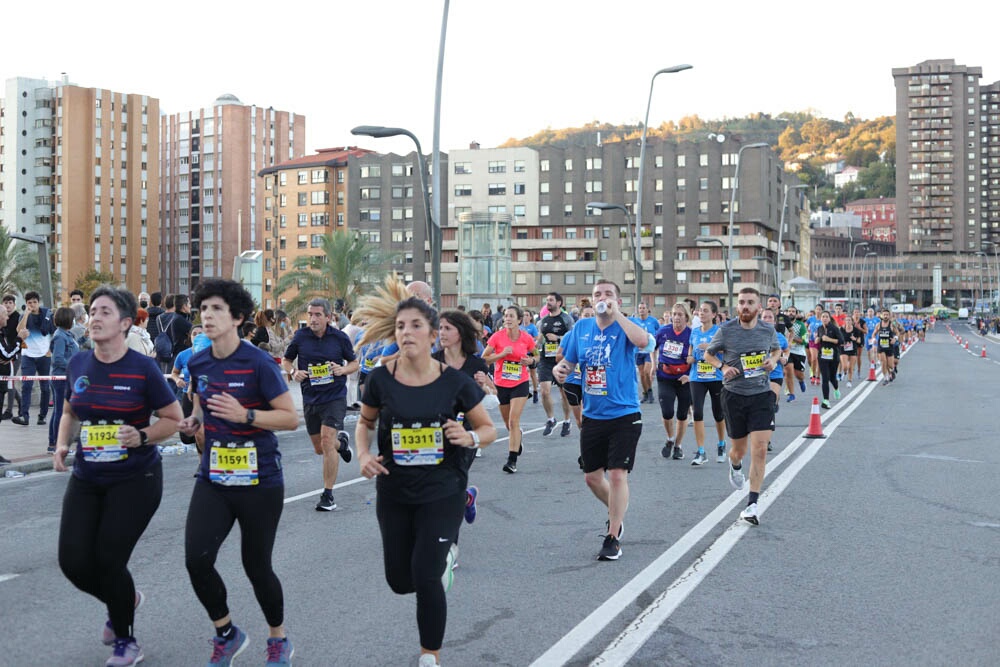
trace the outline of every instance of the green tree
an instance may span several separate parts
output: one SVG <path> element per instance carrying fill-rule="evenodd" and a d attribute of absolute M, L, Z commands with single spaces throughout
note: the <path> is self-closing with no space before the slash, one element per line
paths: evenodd
<path fill-rule="evenodd" d="M 293 289 L 299 290 L 287 303 L 285 309 L 290 315 L 303 311 L 312 298 L 343 299 L 346 304 L 352 304 L 375 284 L 381 282 L 395 256 L 384 253 L 376 245 L 370 244 L 356 233 L 344 232 L 336 232 L 323 238 L 319 254 L 298 257 L 293 264 L 293 269 L 279 280 L 275 290 L 277 297 Z"/>
<path fill-rule="evenodd" d="M 115 279 L 112 273 L 108 271 L 100 271 L 92 267 L 76 278 L 74 282 L 74 289 L 80 289 L 84 294 L 84 302 L 88 301 L 91 293 L 102 285 L 116 285 Z"/>
<path fill-rule="evenodd" d="M 38 288 L 40 281 L 37 250 L 35 245 L 26 242 L 16 241 L 9 236 L 5 227 L 0 226 L 0 295 L 12 294 L 21 295 L 28 291 Z"/>

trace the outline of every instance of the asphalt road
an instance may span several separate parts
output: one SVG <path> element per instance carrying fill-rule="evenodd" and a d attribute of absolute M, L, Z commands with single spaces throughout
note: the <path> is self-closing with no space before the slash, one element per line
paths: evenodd
<path fill-rule="evenodd" d="M 746 493 L 732 493 L 722 463 L 691 467 L 693 433 L 689 430 L 683 462 L 660 458 L 663 435 L 658 406 L 643 405 L 645 422 L 619 562 L 596 561 L 606 512 L 587 490 L 576 464 L 578 436 L 541 438 L 542 408 L 528 404 L 524 453 L 516 475 L 501 473 L 506 441 L 489 448 L 473 467 L 471 480 L 481 488 L 479 519 L 463 528 L 442 661 L 445 666 L 601 664 L 664 665 L 1000 665 L 1000 577 L 1000 511 L 995 501 L 1000 462 L 997 366 L 961 348 L 939 323 L 937 331 L 905 355 L 898 380 L 887 388 L 860 382 L 823 418 L 826 439 L 802 440 L 816 387 L 780 409 L 758 528 L 736 523 Z M 358 480 L 356 463 L 343 466 L 333 514 L 313 511 L 321 470 L 303 431 L 281 436 L 286 468 L 286 504 L 275 551 L 275 568 L 284 585 L 287 627 L 300 665 L 414 665 L 418 651 L 414 598 L 393 595 L 383 579 L 372 482 Z M 98 602 L 73 588 L 57 569 L 56 544 L 64 476 L 42 473 L 0 483 L 0 620 L 9 638 L 3 665 L 102 665 L 110 652 L 98 641 L 105 614 Z M 136 633 L 149 665 L 204 665 L 210 653 L 211 625 L 190 587 L 183 564 L 183 530 L 196 460 L 190 455 L 166 457 L 164 501 L 131 559 L 132 574 L 148 600 L 137 615 Z M 234 619 L 251 637 L 248 665 L 261 659 L 267 628 L 240 565 L 238 528 L 220 553 L 219 568 L 227 583 Z"/>

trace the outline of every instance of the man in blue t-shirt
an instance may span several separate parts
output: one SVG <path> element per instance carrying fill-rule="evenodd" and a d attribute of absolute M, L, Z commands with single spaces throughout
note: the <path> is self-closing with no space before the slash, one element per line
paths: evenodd
<path fill-rule="evenodd" d="M 651 355 L 641 350 L 636 353 L 636 365 L 638 369 L 642 387 L 642 397 L 640 403 L 654 403 L 651 374 L 652 364 Z M 656 318 L 651 316 L 648 307 L 645 302 L 640 302 L 637 311 L 637 316 L 628 318 L 655 337 L 660 327 L 660 323 Z"/>
<path fill-rule="evenodd" d="M 41 306 L 38 292 L 30 291 L 25 294 L 26 309 L 18 324 L 17 335 L 23 342 L 20 373 L 24 376 L 49 376 L 51 367 L 50 342 L 55 329 L 50 309 Z M 21 403 L 20 414 L 11 419 L 14 423 L 26 426 L 29 424 L 29 412 L 31 401 L 33 380 L 26 380 L 21 383 Z M 46 380 L 39 380 L 40 402 L 37 425 L 45 425 L 49 407 L 50 391 L 50 381 Z"/>
<path fill-rule="evenodd" d="M 333 487 L 336 481 L 339 465 L 338 456 L 349 463 L 352 459 L 348 435 L 343 429 L 347 406 L 347 377 L 359 369 L 359 364 L 348 336 L 330 323 L 333 313 L 328 299 L 316 298 L 309 302 L 307 309 L 308 327 L 297 330 L 285 353 L 283 366 L 293 380 L 300 382 L 306 427 L 316 453 L 323 456 L 324 489 L 316 506 L 316 511 L 331 511 L 336 508 L 333 496 Z"/>
<path fill-rule="evenodd" d="M 629 497 L 628 474 L 633 467 L 636 449 L 642 428 L 642 417 L 635 385 L 635 352 L 647 346 L 648 332 L 621 314 L 620 287 L 608 280 L 598 280 L 593 289 L 592 298 L 598 315 L 593 319 L 581 319 L 562 340 L 564 358 L 556 364 L 552 375 L 562 384 L 579 364 L 583 381 L 583 423 L 580 436 L 581 457 L 588 487 L 608 509 L 607 531 L 598 560 L 617 560 L 621 554 L 622 523 Z"/>

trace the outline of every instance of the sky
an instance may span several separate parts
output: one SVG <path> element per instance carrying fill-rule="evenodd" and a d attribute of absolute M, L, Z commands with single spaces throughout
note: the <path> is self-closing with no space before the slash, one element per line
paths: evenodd
<path fill-rule="evenodd" d="M 810 110 L 819 116 L 841 120 L 849 111 L 862 120 L 896 113 L 892 69 L 932 59 L 954 59 L 958 64 L 983 67 L 982 84 L 1000 80 L 1000 51 L 995 50 L 994 24 L 981 4 L 969 1 L 896 3 L 848 0 L 832 3 L 786 2 L 745 3 L 726 0 L 711 4 L 657 0 L 451 0 L 448 16 L 440 126 L 441 150 L 465 148 L 474 140 L 486 148 L 548 128 L 577 127 L 589 122 L 638 123 L 644 118 L 652 74 L 664 67 L 689 63 L 693 69 L 656 78 L 649 118 L 650 126 L 695 115 L 707 120 Z M 207 108 L 222 93 L 233 93 L 243 102 L 305 115 L 307 150 L 356 144 L 382 152 L 408 153 L 413 147 L 406 138 L 376 139 L 352 136 L 349 129 L 362 124 L 404 127 L 417 135 L 426 153 L 432 147 L 435 84 L 444 0 L 302 0 L 290 3 L 175 1 L 166 4 L 113 0 L 98 4 L 56 0 L 23 5 L 15 18 L 9 8 L 0 10 L 0 20 L 7 28 L 0 44 L 0 80 L 21 76 L 57 80 L 65 72 L 73 84 L 158 97 L 163 113 Z M 931 16 L 932 8 L 943 8 L 954 18 Z"/>

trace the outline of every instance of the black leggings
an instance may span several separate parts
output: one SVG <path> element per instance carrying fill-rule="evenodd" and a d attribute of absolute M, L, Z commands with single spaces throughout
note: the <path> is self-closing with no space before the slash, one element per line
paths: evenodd
<path fill-rule="evenodd" d="M 837 378 L 837 374 L 839 370 L 839 357 L 835 357 L 831 360 L 826 360 L 820 359 L 819 361 L 822 383 L 822 393 L 824 400 L 829 400 L 829 385 L 832 384 L 835 389 L 839 389 L 839 384 Z"/>
<path fill-rule="evenodd" d="M 696 422 L 704 421 L 704 404 L 706 393 L 710 396 L 712 412 L 714 420 L 718 423 L 724 421 L 724 415 L 721 398 L 722 388 L 722 381 L 712 381 L 710 382 L 690 382 L 693 408 L 693 420 Z"/>
<path fill-rule="evenodd" d="M 674 418 L 674 404 L 676 399 L 677 407 L 676 415 L 679 420 L 686 420 L 692 400 L 691 389 L 678 379 L 667 379 L 657 378 L 658 390 L 658 398 L 661 409 L 661 415 L 663 419 L 668 420 Z"/>
<path fill-rule="evenodd" d="M 442 647 L 447 615 L 447 601 L 441 579 L 446 565 L 446 557 L 452 542 L 457 542 L 466 502 L 466 491 L 423 504 L 400 503 L 380 493 L 377 497 L 376 511 L 383 543 L 385 577 L 392 591 L 401 595 L 416 592 L 417 622 L 421 648 L 436 652 Z"/>
<path fill-rule="evenodd" d="M 58 545 L 59 564 L 67 579 L 81 590 L 95 597 L 105 604 L 116 636 L 120 638 L 132 637 L 135 605 L 135 586 L 127 565 L 134 548 L 160 504 L 163 485 L 162 464 L 158 462 L 149 469 L 117 483 L 104 485 L 70 476 L 64 495 Z"/>
<path fill-rule="evenodd" d="M 274 627 L 283 625 L 283 593 L 280 581 L 272 568 L 272 554 L 277 528 L 283 508 L 284 487 L 225 487 L 210 483 L 198 481 L 194 486 L 186 523 L 185 540 L 185 562 L 194 591 L 213 621 L 218 621 L 229 614 L 226 586 L 215 567 L 217 553 L 236 521 L 240 525 L 242 562 L 268 625 Z"/>

